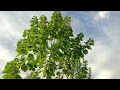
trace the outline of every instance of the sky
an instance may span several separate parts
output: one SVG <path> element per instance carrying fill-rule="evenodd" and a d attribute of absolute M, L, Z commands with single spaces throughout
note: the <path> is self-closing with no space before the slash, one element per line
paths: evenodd
<path fill-rule="evenodd" d="M 61 11 L 62 15 L 65 16 L 70 16 L 72 21 L 71 20 L 71 25 L 73 29 L 73 32 L 75 36 L 79 33 L 82 32 L 84 33 L 84 39 L 85 41 L 91 37 L 94 38 L 95 44 L 89 52 L 85 57 L 88 61 L 89 68 L 90 67 L 92 67 L 92 78 L 95 79 L 119 79 L 120 77 L 120 52 L 120 47 L 119 49 L 120 41 L 120 36 L 119 38 L 120 32 L 120 11 Z M 16 51 L 16 47 L 18 40 L 22 38 L 22 34 L 25 29 L 25 28 L 29 28 L 31 18 L 34 16 L 38 16 L 39 17 L 42 15 L 48 16 L 47 17 L 49 21 L 53 12 L 54 11 L 0 11 L 0 78 L 2 78 L 2 71 L 7 62 L 8 62 L 14 59 L 17 54 Z"/>

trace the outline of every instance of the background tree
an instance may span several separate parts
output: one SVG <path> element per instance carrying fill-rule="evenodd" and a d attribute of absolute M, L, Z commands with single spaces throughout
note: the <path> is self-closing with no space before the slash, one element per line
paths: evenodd
<path fill-rule="evenodd" d="M 31 79 L 39 79 L 45 77 L 43 78 L 51 79 L 55 78 L 56 79 L 66 78 L 71 79 L 87 79 L 91 78 L 91 70 L 87 65 L 87 60 L 84 59 L 84 55 L 86 55 L 87 54 L 89 49 L 91 50 L 91 45 L 94 45 L 94 42 L 92 38 L 89 38 L 84 44 L 80 43 L 82 42 L 84 37 L 83 33 L 79 33 L 75 38 L 73 35 L 73 31 L 71 25 L 70 26 L 71 18 L 68 16 L 67 16 L 63 18 L 60 12 L 59 11 L 55 11 L 52 16 L 50 21 L 48 23 L 46 16 L 42 15 L 39 19 L 35 16 L 34 15 L 31 21 L 30 19 L 30 29 L 25 29 L 23 33 L 23 39 L 20 39 L 18 42 L 16 50 L 18 54 L 13 61 L 8 62 L 4 68 L 5 69 L 1 72 L 4 74 L 3 79 L 22 79 L 22 76 L 20 76 L 20 72 L 23 71 L 26 73 L 26 78 Z"/>

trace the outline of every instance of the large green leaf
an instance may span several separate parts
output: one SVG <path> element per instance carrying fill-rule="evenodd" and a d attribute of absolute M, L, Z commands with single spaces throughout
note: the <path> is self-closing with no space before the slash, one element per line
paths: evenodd
<path fill-rule="evenodd" d="M 42 72 L 43 72 L 43 77 L 47 76 L 46 75 L 46 69 L 45 66 Z"/>
<path fill-rule="evenodd" d="M 28 56 L 28 60 L 30 61 L 34 60 L 34 55 L 31 53 L 29 53 Z"/>
<path fill-rule="evenodd" d="M 24 63 L 21 67 L 21 68 L 25 73 L 28 69 L 28 66 L 25 64 Z"/>
<path fill-rule="evenodd" d="M 86 49 L 84 50 L 83 51 L 84 54 L 88 54 L 88 52 Z"/>

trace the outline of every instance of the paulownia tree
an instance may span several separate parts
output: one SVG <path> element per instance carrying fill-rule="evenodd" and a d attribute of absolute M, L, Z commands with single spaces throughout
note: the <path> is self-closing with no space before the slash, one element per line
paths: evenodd
<path fill-rule="evenodd" d="M 94 45 L 94 42 L 92 38 L 89 38 L 84 44 L 80 43 L 82 42 L 84 37 L 83 33 L 79 33 L 75 38 L 73 35 L 73 31 L 71 25 L 70 26 L 71 18 L 67 16 L 63 18 L 60 12 L 59 11 L 55 11 L 52 16 L 50 21 L 48 23 L 46 16 L 42 15 L 38 20 L 37 16 L 33 16 L 33 17 L 30 21 L 30 27 L 29 29 L 25 29 L 23 33 L 23 39 L 19 39 L 16 50 L 18 54 L 16 55 L 15 59 L 7 63 L 2 72 L 4 75 L 3 74 L 3 79 L 20 79 L 24 78 L 22 77 L 20 72 L 23 71 L 27 74 L 25 78 L 32 79 L 39 79 L 43 78 L 50 79 L 60 79 L 64 78 L 71 79 L 90 79 L 91 77 L 91 69 L 86 65 L 88 65 L 87 60 L 84 59 L 84 57 L 88 52 L 89 48 L 91 51 L 91 45 Z"/>

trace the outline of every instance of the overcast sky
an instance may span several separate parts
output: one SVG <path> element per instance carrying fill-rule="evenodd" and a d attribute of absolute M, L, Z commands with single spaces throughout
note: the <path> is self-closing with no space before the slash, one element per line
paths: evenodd
<path fill-rule="evenodd" d="M 120 41 L 120 36 L 119 38 L 120 32 L 120 12 L 118 11 L 62 11 L 62 15 L 64 16 L 69 15 L 67 16 L 71 16 L 72 20 L 71 24 L 73 28 L 74 32 L 74 35 L 78 34 L 79 32 L 83 32 L 85 36 L 85 40 L 86 40 L 91 37 L 93 37 L 95 42 L 95 45 L 91 48 L 93 48 L 85 58 L 89 61 L 88 62 L 89 66 L 92 67 L 92 78 L 99 79 L 116 79 L 120 78 L 120 47 L 119 49 Z M 13 60 L 17 53 L 16 52 L 16 46 L 19 39 L 22 38 L 22 34 L 25 28 L 29 28 L 30 20 L 33 17 L 31 16 L 35 16 L 46 15 L 49 21 L 53 12 L 47 11 L 0 11 L 0 78 L 2 77 L 2 73 L 1 73 L 5 65 L 8 61 Z"/>

